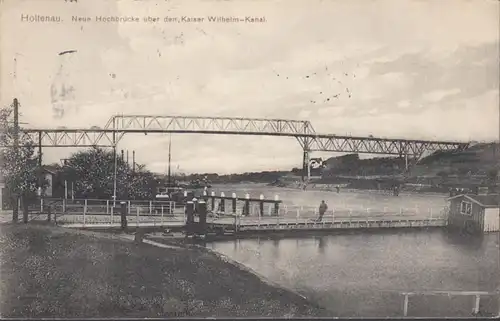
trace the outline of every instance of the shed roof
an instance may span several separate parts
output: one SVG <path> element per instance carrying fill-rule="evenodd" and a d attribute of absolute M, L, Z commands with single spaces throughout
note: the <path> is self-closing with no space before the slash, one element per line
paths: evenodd
<path fill-rule="evenodd" d="M 447 199 L 447 200 L 450 200 L 458 198 L 463 197 L 483 207 L 500 207 L 500 195 L 498 194 L 479 195 L 469 194 L 461 194 L 454 196 Z"/>

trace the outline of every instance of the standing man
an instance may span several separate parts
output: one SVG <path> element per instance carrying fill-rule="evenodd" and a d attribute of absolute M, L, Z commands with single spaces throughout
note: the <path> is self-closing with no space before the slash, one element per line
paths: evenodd
<path fill-rule="evenodd" d="M 321 222 L 323 217 L 325 213 L 328 208 L 328 207 L 324 200 L 323 199 L 319 207 L 319 215 L 318 222 Z"/>

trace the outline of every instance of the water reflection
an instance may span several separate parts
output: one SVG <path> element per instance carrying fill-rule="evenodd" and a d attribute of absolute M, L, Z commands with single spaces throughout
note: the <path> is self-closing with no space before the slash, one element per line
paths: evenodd
<path fill-rule="evenodd" d="M 325 253 L 325 249 L 327 242 L 327 238 L 325 237 L 320 237 L 318 240 L 318 247 L 320 255 Z"/>
<path fill-rule="evenodd" d="M 391 313 L 400 313 L 401 304 L 398 291 L 451 290 L 462 290 L 466 291 L 481 290 L 488 291 L 493 290 L 499 285 L 498 246 L 497 236 L 492 234 L 481 238 L 464 239 L 438 230 L 389 234 L 391 233 L 336 235 L 289 239 L 249 239 L 236 242 L 217 242 L 212 244 L 212 248 L 254 269 L 261 274 L 282 285 L 294 288 L 312 297 L 325 306 L 334 307 L 339 316 L 387 316 Z M 391 299 L 385 303 L 382 302 L 386 296 Z"/>

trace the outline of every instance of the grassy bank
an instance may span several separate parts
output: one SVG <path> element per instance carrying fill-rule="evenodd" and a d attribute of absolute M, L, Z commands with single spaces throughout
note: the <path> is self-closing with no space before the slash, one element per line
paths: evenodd
<path fill-rule="evenodd" d="M 42 225 L 7 225 L 0 226 L 0 256 L 1 262 L 0 309 L 2 317 L 206 317 L 214 316 L 219 317 L 283 317 L 324 316 L 326 312 L 293 294 L 261 282 L 258 277 L 221 260 L 211 253 L 195 248 L 177 250 L 159 248 L 146 244 L 140 244 L 97 233 L 69 230 L 57 227 Z"/>

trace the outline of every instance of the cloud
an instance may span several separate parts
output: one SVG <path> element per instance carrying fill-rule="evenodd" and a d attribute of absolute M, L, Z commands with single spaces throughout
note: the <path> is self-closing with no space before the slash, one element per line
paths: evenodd
<path fill-rule="evenodd" d="M 252 1 L 225 2 L 156 2 L 154 6 L 144 2 L 88 0 L 72 6 L 47 0 L 29 0 L 21 2 L 9 0 L 3 2 L 1 21 L 2 33 L 1 80 L 0 97 L 3 104 L 11 103 L 13 96 L 20 99 L 24 121 L 35 127 L 78 127 L 103 126 L 113 114 L 140 114 L 294 118 L 309 119 L 318 132 L 326 133 L 442 139 L 492 139 L 498 137 L 498 43 L 499 39 L 498 2 L 441 1 L 437 2 L 408 1 L 342 2 L 317 1 L 314 6 L 295 0 L 284 3 Z M 234 136 L 175 135 L 176 159 L 189 171 L 205 168 L 240 171 L 291 164 L 301 164 L 300 148 L 295 140 Z M 265 24 L 167 24 L 69 23 L 71 15 L 90 16 L 102 15 L 169 16 L 205 16 L 210 14 L 227 16 L 244 15 L 266 16 Z M 165 161 L 165 137 L 133 135 L 124 139 L 122 148 L 137 149 L 138 161 L 155 166 Z M 69 110 L 63 119 L 54 119 L 50 88 L 54 84 L 74 86 L 74 98 L 59 103 Z M 20 14 L 62 15 L 66 21 L 60 24 L 20 23 Z M 47 149 L 47 161 L 57 160 L 69 150 Z M 78 49 L 71 61 L 64 61 L 56 54 L 66 49 Z M 66 76 L 57 76 L 62 65 Z"/>
<path fill-rule="evenodd" d="M 455 89 L 443 90 L 437 90 L 424 94 L 423 98 L 426 100 L 433 102 L 438 102 L 448 96 L 459 94 L 461 90 L 456 88 Z"/>

